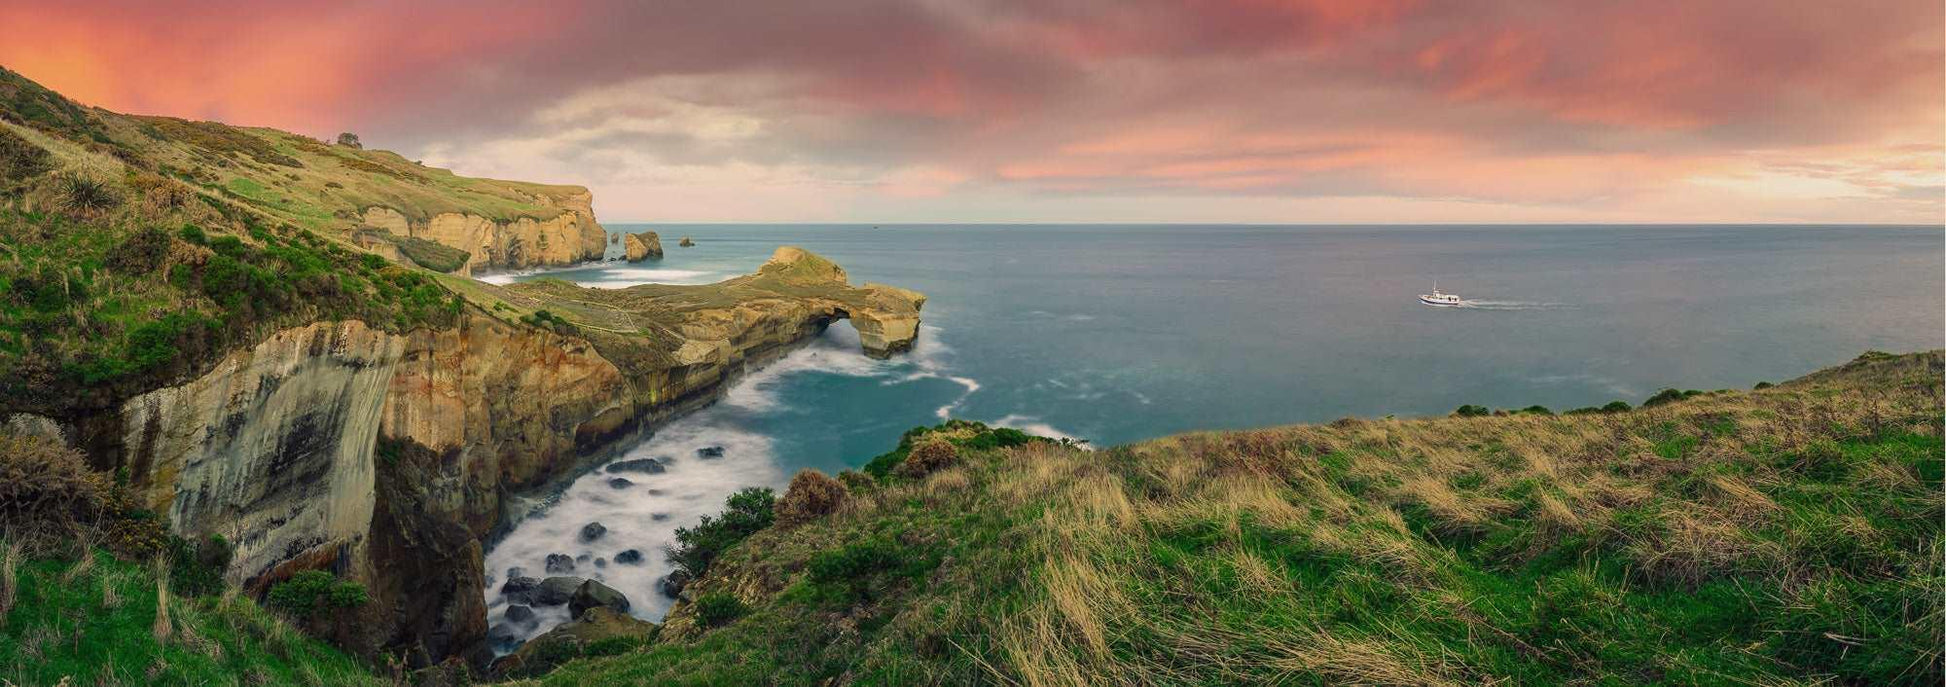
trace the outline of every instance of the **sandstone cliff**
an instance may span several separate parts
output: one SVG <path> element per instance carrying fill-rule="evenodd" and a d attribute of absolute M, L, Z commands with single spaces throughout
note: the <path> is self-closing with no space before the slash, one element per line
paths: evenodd
<path fill-rule="evenodd" d="M 234 351 L 197 379 L 130 397 L 113 417 L 93 417 L 69 426 L 30 416 L 14 416 L 10 424 L 80 440 L 96 450 L 98 464 L 122 468 L 153 510 L 184 536 L 224 535 L 237 545 L 229 576 L 237 584 L 258 590 L 301 569 L 327 568 L 367 584 L 374 600 L 358 632 L 338 639 L 355 649 L 404 648 L 429 659 L 458 654 L 480 659 L 485 628 L 480 544 L 502 521 L 505 496 L 568 474 L 596 449 L 714 399 L 734 378 L 824 330 L 833 320 L 851 318 L 867 353 L 880 358 L 913 345 L 923 295 L 879 284 L 853 288 L 837 264 L 788 246 L 756 273 L 709 286 L 648 285 L 606 292 L 548 280 L 501 288 L 475 283 L 455 328 L 389 333 L 358 322 L 322 322 L 277 332 L 247 350 Z M 546 323 L 497 318 L 491 312 L 537 312 L 545 307 L 554 313 Z"/>
<path fill-rule="evenodd" d="M 561 196 L 535 196 L 545 204 L 558 208 L 558 213 L 546 219 L 525 217 L 496 221 L 480 215 L 462 212 L 440 212 L 417 222 L 391 207 L 376 206 L 363 209 L 362 223 L 401 237 L 421 238 L 467 252 L 471 256 L 459 274 L 471 274 L 475 269 L 492 268 L 514 269 L 564 265 L 601 258 L 605 250 L 606 232 L 595 220 L 589 193 L 581 189 L 577 192 Z"/>
<path fill-rule="evenodd" d="M 625 257 L 628 262 L 638 262 L 642 260 L 652 258 L 659 259 L 663 257 L 664 253 L 657 233 L 652 231 L 626 234 L 624 239 L 625 247 Z"/>

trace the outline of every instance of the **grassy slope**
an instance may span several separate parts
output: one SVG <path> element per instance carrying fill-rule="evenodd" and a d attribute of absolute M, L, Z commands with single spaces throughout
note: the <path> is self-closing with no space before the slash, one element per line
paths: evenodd
<path fill-rule="evenodd" d="M 100 553 L 83 560 L 40 559 L 23 562 L 16 570 L 20 588 L 0 630 L 0 684 L 33 685 L 75 684 L 80 685 L 382 685 L 360 664 L 265 612 L 248 599 L 233 594 L 203 597 L 169 596 L 166 641 L 157 641 L 158 588 L 153 569 Z"/>
<path fill-rule="evenodd" d="M 691 591 L 703 598 L 737 597 L 744 614 L 715 628 L 698 627 L 695 603 L 679 607 L 648 650 L 571 663 L 538 681 L 548 685 L 627 683 L 853 683 L 1476 684 L 1938 684 L 1941 672 L 1941 356 L 1876 354 L 1774 389 L 1708 394 L 1629 413 L 1369 421 L 1178 436 L 1096 453 L 1044 444 L 964 455 L 962 464 L 918 480 L 895 478 L 859 490 L 839 514 L 795 529 L 769 528 L 727 553 Z"/>
<path fill-rule="evenodd" d="M 542 199 L 586 193 L 584 188 L 469 178 L 417 164 L 391 152 L 325 144 L 308 137 L 272 129 L 241 127 L 163 117 L 126 115 L 76 105 L 13 72 L 0 68 L 0 113 L 17 124 L 74 141 L 91 143 L 153 171 L 249 206 L 279 220 L 318 231 L 351 229 L 354 215 L 373 205 L 389 206 L 420 222 L 440 212 L 468 212 L 501 221 L 522 217 L 548 219 L 561 213 Z"/>

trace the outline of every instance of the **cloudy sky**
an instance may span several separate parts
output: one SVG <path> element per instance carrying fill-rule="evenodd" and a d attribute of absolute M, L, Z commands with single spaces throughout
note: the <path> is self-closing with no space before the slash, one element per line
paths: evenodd
<path fill-rule="evenodd" d="M 1939 0 L 1465 0 L 954 0 L 414 2 L 148 2 L 0 0 L 0 63 L 86 103 L 119 110 L 277 127 L 323 137 L 354 130 L 368 143 L 467 174 L 588 185 L 604 221 L 1665 222 L 1942 222 L 1945 22 Z"/>

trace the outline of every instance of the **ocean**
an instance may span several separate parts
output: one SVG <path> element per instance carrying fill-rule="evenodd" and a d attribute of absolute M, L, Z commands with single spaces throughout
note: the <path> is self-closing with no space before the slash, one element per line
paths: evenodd
<path fill-rule="evenodd" d="M 1327 421 L 1346 416 L 1440 416 L 1463 404 L 1516 408 L 1538 404 L 1559 410 L 1623 400 L 1636 404 L 1661 388 L 1718 389 L 1780 381 L 1848 360 L 1869 349 L 1908 351 L 1946 346 L 1946 231 L 1942 227 L 1806 226 L 608 225 L 611 232 L 656 230 L 667 257 L 638 264 L 612 262 L 486 279 L 560 278 L 603 289 L 646 283 L 709 283 L 755 270 L 779 245 L 799 245 L 842 264 L 856 284 L 875 280 L 928 294 L 918 348 L 889 362 L 865 359 L 846 323 L 739 384 L 718 404 L 670 424 L 621 456 L 674 458 L 664 475 L 626 474 L 638 486 L 613 490 L 599 469 L 579 479 L 487 552 L 489 617 L 498 625 L 504 603 L 496 589 L 510 566 L 539 577 L 547 553 L 588 554 L 575 573 L 599 579 L 629 596 L 636 616 L 657 621 L 670 605 L 654 583 L 669 570 L 659 548 L 741 486 L 781 487 L 800 468 L 842 471 L 893 447 L 902 431 L 954 416 L 1107 446 L 1185 431 Z M 1466 299 L 1460 308 L 1434 308 L 1417 302 L 1435 286 Z M 540 609 L 542 623 L 509 634 L 523 639 L 567 618 L 565 609 Z M 628 547 L 645 553 L 644 565 L 592 564 Z M 577 544 L 574 533 L 593 520 L 610 531 L 593 545 Z M 723 446 L 722 459 L 702 460 L 698 448 Z"/>

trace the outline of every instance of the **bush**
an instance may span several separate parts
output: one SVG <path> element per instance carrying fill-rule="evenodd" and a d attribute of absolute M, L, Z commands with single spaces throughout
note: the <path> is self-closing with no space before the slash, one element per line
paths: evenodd
<path fill-rule="evenodd" d="M 273 585 L 267 597 L 269 605 L 282 610 L 300 619 L 308 619 L 321 613 L 357 607 L 369 601 L 363 585 L 352 582 L 345 582 L 328 572 L 320 570 L 307 570 L 296 574 L 287 580 Z"/>
<path fill-rule="evenodd" d="M 91 470 L 80 452 L 43 437 L 0 434 L 0 523 L 18 531 L 49 530 L 56 533 L 72 532 L 76 526 L 90 524 L 109 511 L 110 480 L 106 474 Z"/>
<path fill-rule="evenodd" d="M 207 236 L 203 229 L 193 224 L 185 224 L 180 230 L 178 234 L 184 241 L 197 245 L 207 245 L 208 241 Z"/>
<path fill-rule="evenodd" d="M 734 596 L 725 592 L 712 592 L 699 596 L 696 601 L 696 617 L 701 624 L 707 627 L 717 627 L 731 622 L 747 613 L 748 608 Z"/>
<path fill-rule="evenodd" d="M 1642 403 L 1642 408 L 1648 408 L 1683 400 L 1687 397 L 1684 392 L 1671 388 L 1667 388 L 1658 392 Z"/>
<path fill-rule="evenodd" d="M 144 276 L 159 269 L 168 255 L 172 240 L 166 231 L 151 227 L 134 233 L 110 249 L 105 256 L 105 265 L 112 270 L 131 276 Z"/>
<path fill-rule="evenodd" d="M 1753 390 L 1763 390 L 1771 388 L 1775 386 L 1773 383 L 1766 381 L 1759 381 L 1753 388 Z"/>
<path fill-rule="evenodd" d="M 1456 417 L 1481 417 L 1491 415 L 1491 410 L 1483 406 L 1469 404 L 1460 406 L 1451 414 Z"/>
<path fill-rule="evenodd" d="M 1604 413 L 1619 413 L 1632 411 L 1632 407 L 1627 402 L 1618 400 L 1602 406 L 1599 410 Z"/>
<path fill-rule="evenodd" d="M 799 472 L 794 476 L 784 496 L 776 502 L 775 511 L 777 523 L 788 527 L 806 523 L 836 511 L 848 496 L 848 489 L 843 483 L 816 470 L 807 469 Z"/>
<path fill-rule="evenodd" d="M 693 527 L 678 527 L 675 532 L 676 544 L 665 549 L 665 559 L 690 575 L 691 579 L 700 578 L 714 560 L 724 552 L 751 535 L 771 525 L 774 521 L 775 494 L 772 489 L 752 487 L 737 492 L 726 500 L 726 510 L 716 516 L 703 516 L 700 523 Z"/>
<path fill-rule="evenodd" d="M 221 535 L 212 535 L 207 538 L 195 541 L 173 536 L 169 537 L 170 569 L 170 589 L 175 593 L 193 596 L 204 596 L 222 592 L 225 585 L 223 575 L 233 555 L 233 549 Z"/>
<path fill-rule="evenodd" d="M 1531 405 L 1518 412 L 1525 414 L 1550 415 L 1554 415 L 1553 411 L 1545 406 L 1541 405 Z"/>
<path fill-rule="evenodd" d="M 949 466 L 958 460 L 958 450 L 952 443 L 937 438 L 916 444 L 895 471 L 900 476 L 910 478 L 922 477 Z"/>

